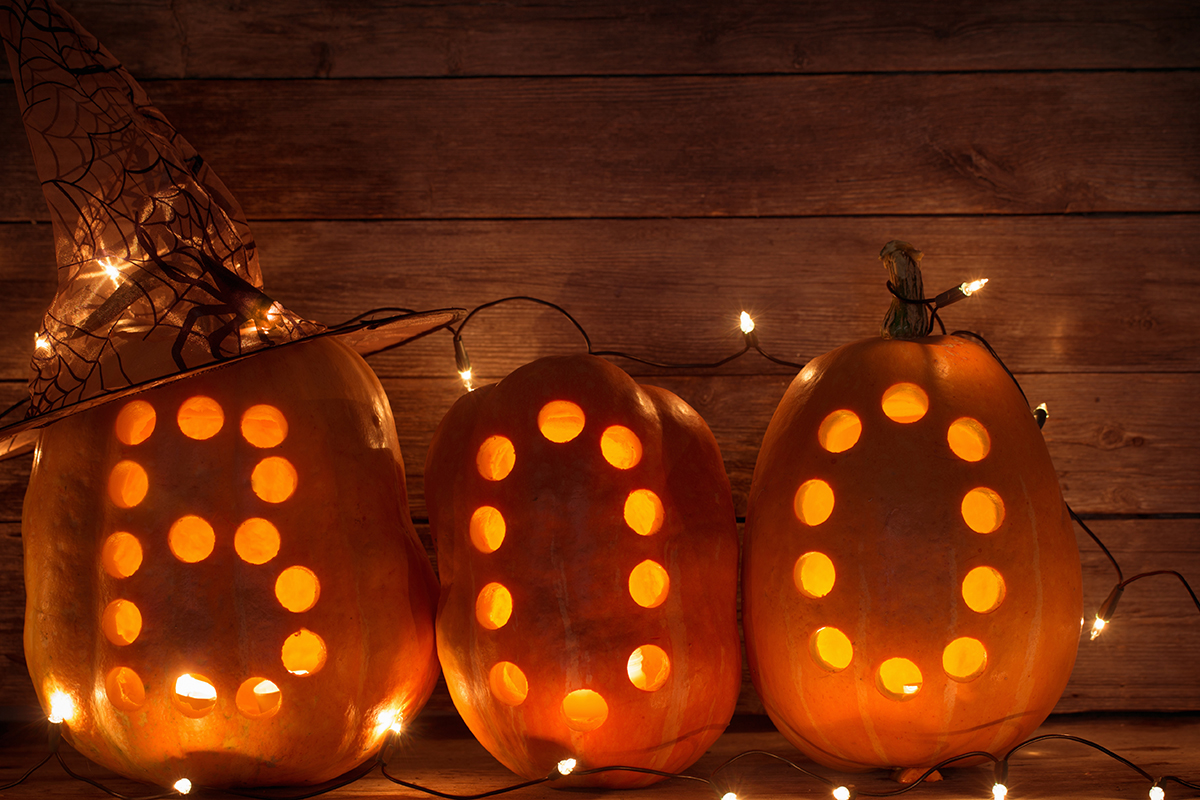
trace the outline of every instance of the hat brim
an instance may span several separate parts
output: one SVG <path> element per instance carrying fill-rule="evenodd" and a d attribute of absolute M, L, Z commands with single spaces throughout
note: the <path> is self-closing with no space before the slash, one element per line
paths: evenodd
<path fill-rule="evenodd" d="M 0 461 L 31 451 L 36 446 L 41 429 L 68 416 L 154 388 L 315 338 L 334 336 L 364 357 L 399 346 L 411 340 L 451 325 L 465 315 L 465 308 L 448 308 L 428 311 L 396 314 L 377 318 L 360 319 L 316 334 L 260 348 L 241 355 L 211 362 L 149 380 L 115 389 L 0 428 Z"/>

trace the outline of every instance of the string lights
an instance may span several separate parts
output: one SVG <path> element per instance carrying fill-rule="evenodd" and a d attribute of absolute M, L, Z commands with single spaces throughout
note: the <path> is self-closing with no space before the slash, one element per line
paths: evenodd
<path fill-rule="evenodd" d="M 1148 789 L 1149 800 L 1166 800 L 1165 782 L 1200 791 L 1200 785 L 1172 775 L 1155 777 L 1126 758 L 1090 740 L 1067 734 L 1043 734 L 1019 743 L 1001 757 L 982 751 L 962 754 L 931 767 L 910 784 L 892 790 L 872 792 L 832 780 L 771 752 L 750 750 L 733 756 L 712 771 L 708 778 L 626 766 L 607 766 L 589 769 L 572 758 L 562 759 L 547 776 L 472 795 L 455 795 L 406 781 L 389 772 L 387 760 L 395 751 L 405 728 L 401 715 L 382 713 L 378 722 L 389 733 L 376 759 L 323 787 L 292 796 L 225 790 L 235 796 L 281 800 L 298 800 L 321 795 L 363 779 L 378 767 L 382 776 L 398 786 L 448 800 L 478 800 L 561 779 L 613 771 L 629 771 L 656 775 L 668 779 L 695 781 L 706 784 L 720 800 L 755 800 L 751 794 L 740 795 L 722 785 L 719 776 L 737 762 L 756 755 L 782 762 L 825 787 L 834 800 L 896 796 L 912 790 L 942 768 L 967 758 L 986 759 L 994 764 L 994 781 L 990 789 L 993 800 L 1007 800 L 1011 759 L 1033 744 L 1054 739 L 1085 745 L 1134 770 L 1151 784 Z M 572 315 L 559 305 L 530 296 L 513 296 L 486 303 L 472 310 L 452 333 L 456 368 L 467 390 L 472 390 L 474 373 L 463 338 L 463 329 L 478 312 L 506 302 L 523 301 L 544 305 L 561 313 L 578 329 L 591 355 L 617 357 L 658 368 L 677 369 L 716 368 L 753 350 L 774 363 L 798 369 L 804 365 L 776 358 L 763 350 L 758 341 L 755 322 L 748 312 L 741 311 L 738 324 L 745 346 L 732 355 L 707 363 L 668 363 L 651 361 L 625 352 L 595 350 L 586 331 Z M 69 775 L 121 800 L 156 800 L 187 795 L 197 788 L 185 776 L 176 781 L 170 792 L 131 799 L 71 770 L 58 750 L 62 725 L 69 725 L 76 711 L 71 696 L 57 691 L 50 697 L 49 736 L 50 752 L 13 782 L 0 786 L 0 792 L 23 783 L 54 756 Z M 1125 578 L 1116 559 L 1095 533 L 1068 507 L 1071 517 L 1094 540 L 1117 571 L 1118 582 L 1098 609 L 1089 637 L 1094 641 L 1108 626 L 1127 585 L 1153 575 L 1175 575 L 1200 611 L 1200 601 L 1185 577 L 1173 570 L 1156 570 Z M 935 321 L 946 331 L 936 311 L 976 293 L 987 283 L 986 279 L 963 283 L 930 299 L 902 297 L 889 282 L 888 289 L 903 302 L 926 305 L 931 309 L 930 329 Z M 987 342 L 976 333 L 956 330 L 952 335 L 970 337 L 986 347 L 1020 388 L 1019 382 Z M 354 324 L 378 312 L 412 312 L 408 309 L 373 309 L 332 329 Z M 1049 416 L 1044 403 L 1033 411 L 1040 428 Z M 3 417 L 24 404 L 20 402 L 1 413 Z"/>

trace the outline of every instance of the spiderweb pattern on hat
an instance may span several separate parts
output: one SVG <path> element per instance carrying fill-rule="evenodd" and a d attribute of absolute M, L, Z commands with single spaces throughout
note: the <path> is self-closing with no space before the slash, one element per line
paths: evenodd
<path fill-rule="evenodd" d="M 51 411 L 101 393 L 323 331 L 323 327 L 294 315 L 264 294 L 254 241 L 241 207 L 200 156 L 150 103 L 143 90 L 102 45 L 65 13 L 43 2 L 24 9 L 5 7 L 3 23 L 22 114 L 53 224 L 59 285 L 35 343 L 29 416 Z"/>

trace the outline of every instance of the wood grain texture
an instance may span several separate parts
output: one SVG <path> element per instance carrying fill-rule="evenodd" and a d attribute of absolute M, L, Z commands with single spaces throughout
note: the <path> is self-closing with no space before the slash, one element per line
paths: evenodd
<path fill-rule="evenodd" d="M 456 718 L 417 718 L 389 763 L 389 770 L 400 778 L 444 792 L 464 794 L 510 786 L 518 780 L 485 751 Z M 1013 759 L 1008 783 L 1014 796 L 1053 798 L 1060 800 L 1126 800 L 1145 796 L 1151 784 L 1130 769 L 1085 746 L 1059 740 L 1029 749 Z M 1157 776 L 1171 774 L 1194 778 L 1195 754 L 1200 746 L 1200 720 L 1193 716 L 1102 717 L 1081 715 L 1052 716 L 1034 735 L 1061 734 L 1080 736 L 1100 743 Z M 747 798 L 784 797 L 828 797 L 828 787 L 768 757 L 755 756 L 721 770 L 719 791 L 697 781 L 672 780 L 638 791 L 637 796 L 661 800 L 680 798 L 706 800 L 733 788 Z M 775 731 L 765 717 L 738 718 L 709 751 L 687 773 L 706 777 L 732 757 L 748 751 L 764 751 L 792 760 L 825 776 L 831 773 L 808 762 Z M 951 800 L 990 797 L 993 778 L 991 766 L 945 770 L 945 780 L 921 785 L 912 792 L 912 797 Z M 11 724 L 0 731 L 0 770 L 13 775 L 33 764 L 46 753 L 41 728 L 38 724 Z M 37 772 L 27 783 L 4 794 L 13 800 L 40 800 L 97 795 L 98 791 L 70 779 L 56 763 Z M 148 787 L 118 778 L 67 750 L 64 757 L 71 768 L 131 797 L 152 794 Z M 335 793 L 337 798 L 394 798 L 400 790 L 376 773 Z M 584 798 L 612 798 L 612 791 L 574 789 L 564 796 L 560 782 L 527 788 L 512 796 L 530 800 L 558 800 L 565 796 Z M 891 792 L 899 788 L 883 770 L 853 775 L 831 775 L 865 792 Z M 1167 797 L 1186 797 L 1188 791 L 1168 782 Z"/>
<path fill-rule="evenodd" d="M 762 346 L 780 358 L 801 362 L 847 342 L 876 334 L 889 301 L 878 251 L 892 237 L 911 241 L 926 253 L 923 266 L 930 295 L 980 275 L 992 280 L 982 293 L 942 312 L 949 329 L 968 328 L 985 336 L 1017 372 L 1193 372 L 1200 369 L 1200 323 L 1193 311 L 1200 303 L 1200 273 L 1194 265 L 1200 234 L 1195 216 L 912 217 L 755 219 L 342 222 L 256 222 L 266 290 L 297 313 L 330 325 L 380 305 L 469 308 L 510 295 L 533 295 L 562 305 L 580 320 L 597 347 L 673 362 L 712 361 L 741 347 L 735 319 L 743 307 L 754 313 Z M 35 333 L 56 288 L 50 225 L 0 224 L 0 379 L 25 381 Z M 541 354 L 577 351 L 583 341 L 566 320 L 549 309 L 519 302 L 485 311 L 463 333 L 477 371 L 491 381 Z M 381 375 L 430 377 L 454 374 L 448 335 L 440 335 L 371 360 Z M 751 356 L 724 367 L 724 373 L 785 375 L 791 371 Z M 654 372 L 627 363 L 638 375 Z"/>
<path fill-rule="evenodd" d="M 1153 0 L 1132 5 L 1120 0 L 1065 0 L 1052 4 L 1023 0 L 1004 0 L 988 3 L 867 0 L 850 4 L 828 0 L 775 0 L 734 4 L 709 0 L 511 2 L 349 3 L 325 0 L 297 4 L 286 0 L 258 0 L 215 7 L 201 0 L 155 0 L 134 4 L 111 0 L 69 0 L 63 4 L 139 76 L 150 78 L 266 78 L 703 73 L 780 73 L 1048 69 L 1182 68 L 1200 66 L 1200 15 L 1187 0 Z"/>
<path fill-rule="evenodd" d="M 1199 72 L 1174 72 L 826 75 L 820 76 L 411 80 L 399 81 L 168 81 L 151 86 L 151 99 L 217 170 L 253 219 L 665 217 L 922 214 L 1016 214 L 1195 211 L 1200 205 Z M 0 220 L 47 219 L 12 97 L 0 93 L 0 186 Z"/>

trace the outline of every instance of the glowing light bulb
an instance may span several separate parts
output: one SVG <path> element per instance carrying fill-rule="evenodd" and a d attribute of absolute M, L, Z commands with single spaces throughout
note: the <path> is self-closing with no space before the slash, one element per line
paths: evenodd
<path fill-rule="evenodd" d="M 968 297 L 980 290 L 987 284 L 988 280 L 987 278 L 982 278 L 968 283 L 964 282 L 959 288 L 963 295 Z"/>
<path fill-rule="evenodd" d="M 173 784 L 173 789 L 181 795 L 186 795 L 190 793 L 192 789 L 192 784 L 190 780 L 186 778 L 181 778 Z"/>
<path fill-rule="evenodd" d="M 50 342 L 48 338 L 42 335 L 35 335 L 34 343 L 37 350 L 47 350 L 50 346 Z"/>
<path fill-rule="evenodd" d="M 1105 620 L 1098 616 L 1097 616 L 1093 624 L 1090 636 L 1090 640 L 1095 640 L 1104 630 L 1107 624 Z"/>
<path fill-rule="evenodd" d="M 111 258 L 105 258 L 97 262 L 107 277 L 113 281 L 114 285 L 119 285 L 120 282 L 121 272 Z"/>
<path fill-rule="evenodd" d="M 994 800 L 1004 800 L 1007 796 L 1007 787 L 1001 783 L 995 783 L 992 788 L 992 792 Z"/>
<path fill-rule="evenodd" d="M 561 775 L 566 776 L 571 774 L 577 765 L 576 759 L 572 758 L 560 760 L 556 766 L 557 770 Z"/>
<path fill-rule="evenodd" d="M 1149 791 L 1149 796 L 1150 800 L 1164 800 L 1165 796 L 1164 790 L 1160 786 L 1154 785 Z"/>
<path fill-rule="evenodd" d="M 740 328 L 743 334 L 748 334 L 754 331 L 755 327 L 755 323 L 747 311 L 742 311 L 740 315 Z"/>
<path fill-rule="evenodd" d="M 472 381 L 473 373 L 471 369 L 467 369 L 459 372 L 460 377 L 463 382 L 465 387 L 468 392 L 473 391 L 473 386 Z"/>
<path fill-rule="evenodd" d="M 738 795 L 731 791 L 722 795 L 721 800 L 738 800 Z"/>
<path fill-rule="evenodd" d="M 845 786 L 838 786 L 833 790 L 832 794 L 835 800 L 850 800 L 851 796 L 851 793 L 849 788 Z"/>
<path fill-rule="evenodd" d="M 56 691 L 51 694 L 50 701 L 50 712 L 48 716 L 49 723 L 60 724 L 71 720 L 75 714 L 75 704 L 71 696 L 61 691 Z"/>

